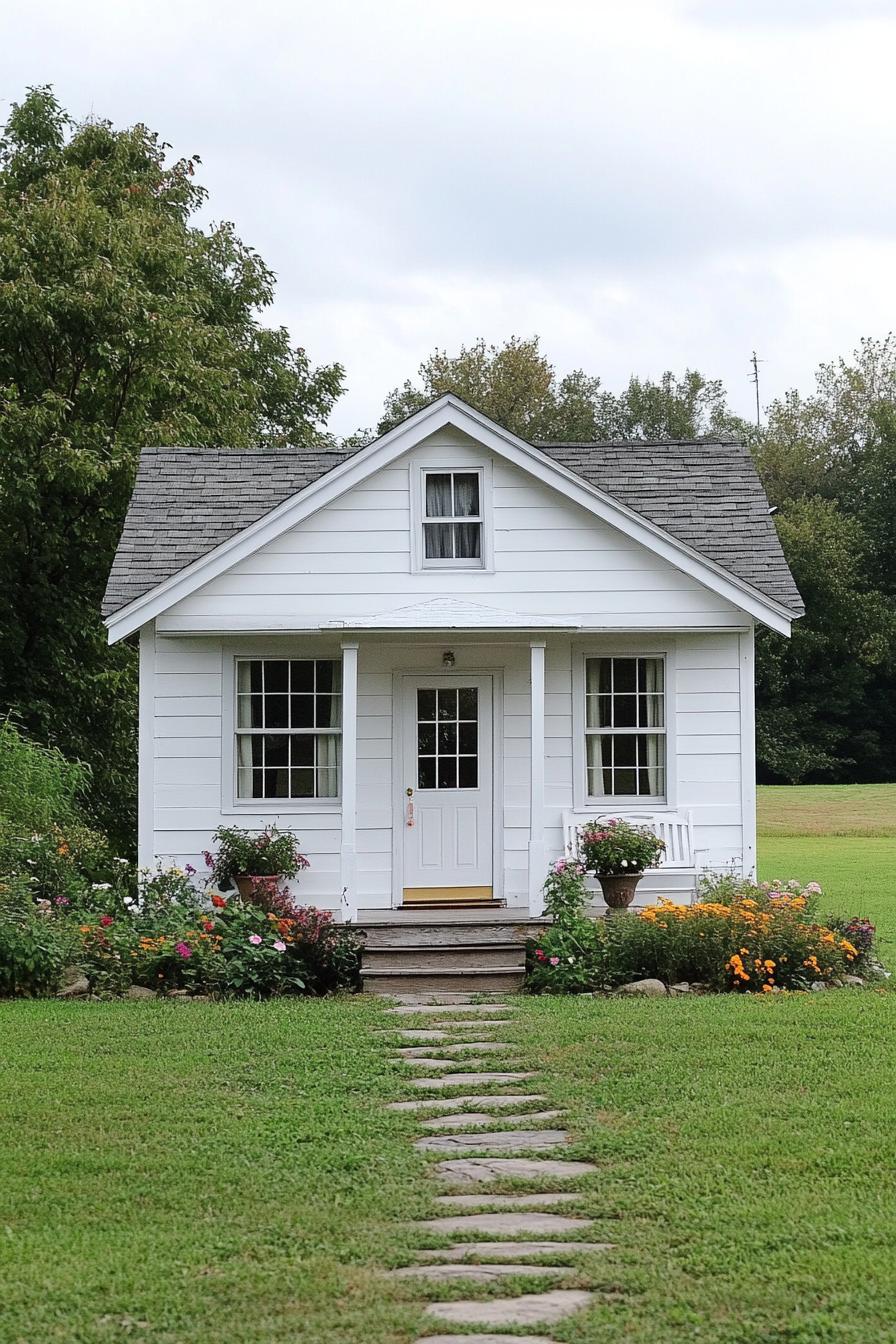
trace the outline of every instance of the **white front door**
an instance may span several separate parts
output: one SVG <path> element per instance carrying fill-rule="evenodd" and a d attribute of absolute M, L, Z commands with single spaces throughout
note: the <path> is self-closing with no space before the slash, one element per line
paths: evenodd
<path fill-rule="evenodd" d="M 493 687 L 492 677 L 455 675 L 408 677 L 404 679 L 402 792 L 404 843 L 403 899 L 407 903 L 437 899 L 490 898 L 493 894 Z"/>

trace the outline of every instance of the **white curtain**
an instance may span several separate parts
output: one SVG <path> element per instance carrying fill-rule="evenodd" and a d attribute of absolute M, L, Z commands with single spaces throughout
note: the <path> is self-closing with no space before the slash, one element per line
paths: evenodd
<path fill-rule="evenodd" d="M 455 558 L 479 558 L 481 549 L 480 531 L 481 523 L 459 523 L 451 525 L 454 531 Z"/>
<path fill-rule="evenodd" d="M 465 474 L 454 476 L 454 502 L 453 511 L 455 517 L 479 517 L 479 479 L 477 474 Z"/>
<path fill-rule="evenodd" d="M 662 659 L 645 659 L 643 663 L 644 671 L 644 689 L 647 693 L 643 699 L 644 727 L 662 727 L 664 723 L 663 693 L 664 689 L 664 665 Z M 665 739 L 663 735 L 651 732 L 645 738 L 647 758 L 647 777 L 649 794 L 659 796 L 664 792 Z"/>
<path fill-rule="evenodd" d="M 321 735 L 316 738 L 317 783 L 317 797 L 337 797 L 339 792 L 339 738 L 335 735 Z"/>
<path fill-rule="evenodd" d="M 449 474 L 427 474 L 426 479 L 426 517 L 431 518 L 443 518 L 452 516 L 452 482 Z"/>

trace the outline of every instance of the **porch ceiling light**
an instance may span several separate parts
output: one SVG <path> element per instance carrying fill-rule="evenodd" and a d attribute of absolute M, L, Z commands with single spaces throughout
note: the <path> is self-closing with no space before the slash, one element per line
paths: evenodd
<path fill-rule="evenodd" d="M 443 653 L 442 660 L 442 664 L 445 669 L 448 670 L 452 669 L 455 665 L 456 659 L 453 651 L 448 650 Z"/>

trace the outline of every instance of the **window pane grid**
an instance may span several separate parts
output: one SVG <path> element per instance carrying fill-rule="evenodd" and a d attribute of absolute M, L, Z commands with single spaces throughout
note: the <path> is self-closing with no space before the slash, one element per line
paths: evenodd
<path fill-rule="evenodd" d="M 480 477 L 478 472 L 426 472 L 424 476 L 424 559 L 432 561 L 448 561 L 474 563 L 481 562 L 482 542 L 482 525 L 480 491 Z"/>
<path fill-rule="evenodd" d="M 431 689 L 417 688 L 417 734 L 418 764 L 417 787 L 422 790 L 478 788 L 478 689 L 473 687 Z"/>
<path fill-rule="evenodd" d="M 341 745 L 341 663 L 337 660 L 293 659 L 237 660 L 237 798 L 338 798 Z"/>
<path fill-rule="evenodd" d="M 586 772 L 588 797 L 664 797 L 666 790 L 666 769 L 664 659 L 657 657 L 614 657 L 586 658 L 585 692 Z"/>

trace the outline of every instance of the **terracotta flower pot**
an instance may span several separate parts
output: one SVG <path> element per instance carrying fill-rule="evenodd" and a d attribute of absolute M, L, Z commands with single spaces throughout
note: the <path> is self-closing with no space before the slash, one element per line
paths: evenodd
<path fill-rule="evenodd" d="M 620 910 L 628 908 L 631 904 L 634 898 L 637 886 L 643 876 L 642 872 L 629 874 L 597 874 L 604 900 L 608 908 L 612 910 Z"/>
<path fill-rule="evenodd" d="M 252 875 L 243 873 L 236 875 L 234 880 L 240 895 L 244 901 L 251 901 L 259 888 L 263 891 L 278 887 L 281 881 L 281 875 Z"/>

